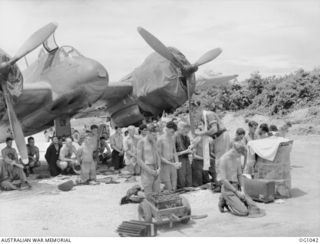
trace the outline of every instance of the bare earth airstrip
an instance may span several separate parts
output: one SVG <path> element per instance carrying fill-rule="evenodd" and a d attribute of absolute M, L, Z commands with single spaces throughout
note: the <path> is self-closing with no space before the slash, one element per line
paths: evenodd
<path fill-rule="evenodd" d="M 65 236 L 69 237 L 84 236 L 98 236 L 102 237 L 117 236 L 116 229 L 119 224 L 125 220 L 137 219 L 137 204 L 118 205 L 120 200 L 134 183 L 126 183 L 123 178 L 119 179 L 114 178 L 122 183 L 118 184 L 102 184 L 95 186 L 78 186 L 69 192 L 62 192 L 57 189 L 58 179 L 32 180 L 33 189 L 29 191 L 0 192 L 0 236 Z M 246 218 L 236 217 L 227 213 L 221 214 L 218 210 L 217 206 L 219 194 L 206 190 L 201 190 L 183 195 L 191 202 L 192 214 L 208 214 L 207 218 L 190 221 L 188 225 L 176 224 L 171 230 L 168 226 L 164 226 L 159 229 L 158 236 L 284 236 L 320 236 L 320 230 L 320 151 L 320 136 L 315 135 L 305 136 L 292 135 L 291 137 L 294 141 L 293 149 L 291 154 L 292 178 L 292 198 L 286 199 L 281 203 L 257 204 L 266 211 L 266 216 L 261 218 Z M 43 134 L 35 136 L 43 156 L 44 151 L 48 145 L 44 140 Z M 239 126 L 233 123 L 234 127 Z"/>

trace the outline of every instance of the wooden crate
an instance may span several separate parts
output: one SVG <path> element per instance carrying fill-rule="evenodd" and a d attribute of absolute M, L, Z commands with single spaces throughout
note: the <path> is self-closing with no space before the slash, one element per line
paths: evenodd
<path fill-rule="evenodd" d="M 290 155 L 292 148 L 293 141 L 290 141 L 281 143 L 278 149 L 275 159 L 271 161 L 264 159 L 258 156 L 256 162 L 254 166 L 254 179 L 264 179 L 271 180 L 275 181 L 275 186 L 276 198 L 286 198 L 290 197 L 291 183 L 291 177 L 290 166 L 291 162 L 290 159 Z"/>

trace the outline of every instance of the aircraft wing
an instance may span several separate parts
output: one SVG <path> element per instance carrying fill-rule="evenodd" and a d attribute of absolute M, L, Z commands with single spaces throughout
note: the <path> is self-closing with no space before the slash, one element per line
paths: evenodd
<path fill-rule="evenodd" d="M 132 94 L 133 88 L 132 84 L 130 82 L 126 82 L 120 81 L 122 82 L 110 82 L 102 95 L 97 102 L 95 102 L 92 106 L 78 112 L 74 117 L 77 118 L 93 117 L 98 116 L 105 116 L 108 111 L 109 106 L 114 106 L 115 104 L 123 102 L 128 96 Z"/>
<path fill-rule="evenodd" d="M 202 89 L 206 89 L 215 86 L 224 86 L 228 84 L 229 82 L 230 81 L 238 77 L 238 75 L 224 75 L 222 76 L 217 76 L 208 78 L 198 79 L 196 85 L 196 87 Z"/>

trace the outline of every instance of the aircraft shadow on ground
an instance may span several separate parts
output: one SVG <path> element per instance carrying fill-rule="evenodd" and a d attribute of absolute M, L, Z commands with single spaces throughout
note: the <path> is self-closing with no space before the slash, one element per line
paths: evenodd
<path fill-rule="evenodd" d="M 307 193 L 303 191 L 298 188 L 292 188 L 290 192 L 291 194 L 291 198 L 296 198 L 306 195 Z"/>

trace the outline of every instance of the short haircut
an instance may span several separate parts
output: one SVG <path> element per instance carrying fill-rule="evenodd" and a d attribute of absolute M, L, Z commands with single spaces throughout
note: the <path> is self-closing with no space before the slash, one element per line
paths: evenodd
<path fill-rule="evenodd" d="M 278 130 L 277 126 L 275 125 L 270 125 L 269 131 L 270 130 L 272 132 L 277 132 Z"/>
<path fill-rule="evenodd" d="M 269 133 L 269 128 L 267 124 L 266 123 L 262 123 L 262 125 L 261 123 L 259 127 L 260 129 L 260 130 L 264 132 Z"/>
<path fill-rule="evenodd" d="M 6 140 L 6 142 L 13 141 L 13 138 L 11 137 L 7 137 Z"/>
<path fill-rule="evenodd" d="M 249 127 L 257 127 L 258 125 L 259 124 L 255 121 L 252 120 L 248 122 Z"/>
<path fill-rule="evenodd" d="M 176 123 L 172 122 L 174 121 L 169 121 L 166 125 L 167 128 L 170 129 L 174 129 L 172 130 L 177 131 L 177 127 Z"/>
<path fill-rule="evenodd" d="M 91 130 L 96 129 L 98 129 L 98 126 L 95 124 L 91 125 L 90 128 Z"/>
<path fill-rule="evenodd" d="M 236 134 L 239 135 L 245 135 L 245 130 L 243 128 L 239 128 L 236 130 Z"/>
<path fill-rule="evenodd" d="M 147 125 L 145 124 L 141 124 L 139 127 L 139 131 L 144 131 L 142 130 L 147 129 Z"/>
<path fill-rule="evenodd" d="M 100 140 L 105 140 L 106 139 L 103 135 L 102 137 L 101 135 Z"/>
<path fill-rule="evenodd" d="M 29 142 L 32 140 L 34 140 L 34 138 L 32 137 L 30 137 L 26 140 Z"/>

